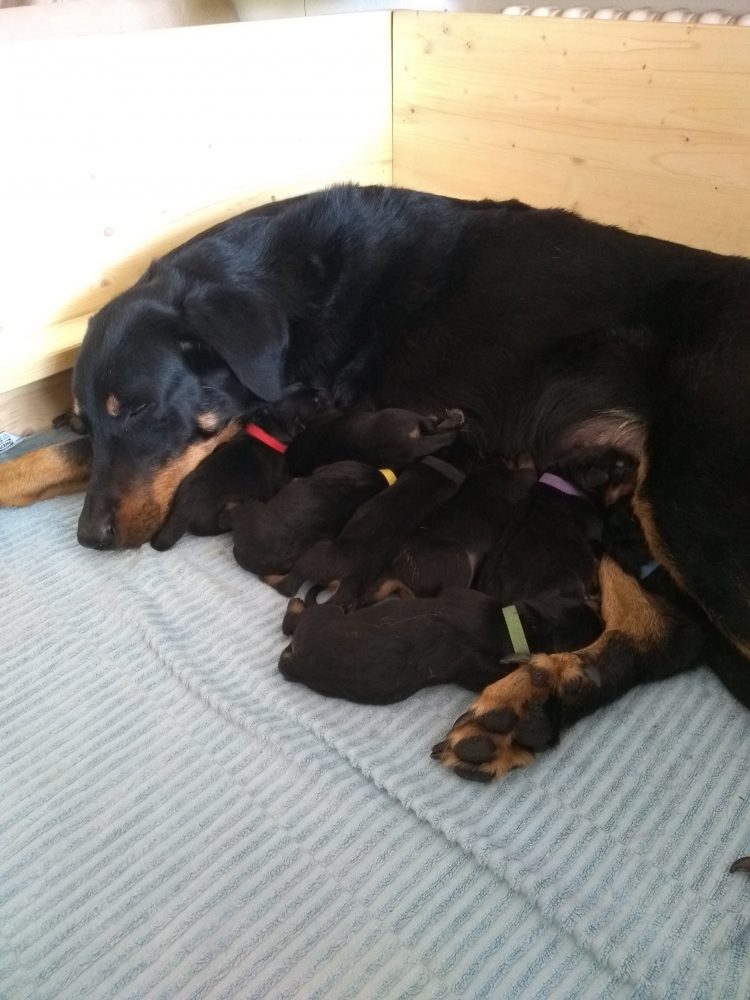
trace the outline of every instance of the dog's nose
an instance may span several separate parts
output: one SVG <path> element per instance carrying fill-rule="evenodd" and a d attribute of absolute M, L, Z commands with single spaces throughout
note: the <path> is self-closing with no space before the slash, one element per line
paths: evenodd
<path fill-rule="evenodd" d="M 77 535 L 78 542 L 83 546 L 100 550 L 110 549 L 114 547 L 115 533 L 111 523 L 97 522 L 84 525 L 79 524 Z"/>
<path fill-rule="evenodd" d="M 100 550 L 112 549 L 115 544 L 115 533 L 113 521 L 113 512 L 110 505 L 95 501 L 87 496 L 78 522 L 77 539 L 82 546 Z"/>

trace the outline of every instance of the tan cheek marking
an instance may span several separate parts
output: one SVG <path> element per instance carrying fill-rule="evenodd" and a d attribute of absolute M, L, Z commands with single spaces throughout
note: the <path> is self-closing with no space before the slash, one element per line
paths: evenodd
<path fill-rule="evenodd" d="M 105 401 L 105 408 L 108 414 L 112 417 L 118 416 L 120 412 L 120 402 L 114 394 L 110 394 Z"/>
<path fill-rule="evenodd" d="M 75 441 L 69 443 L 42 448 L 0 464 L 0 507 L 16 507 L 28 505 L 40 500 L 81 490 L 85 487 L 89 475 L 90 459 L 88 441 Z"/>
<path fill-rule="evenodd" d="M 233 421 L 214 437 L 191 445 L 178 457 L 156 472 L 153 479 L 138 486 L 130 493 L 123 496 L 118 505 L 115 522 L 119 544 L 124 547 L 136 547 L 151 538 L 164 521 L 171 501 L 179 485 L 186 476 L 217 447 L 235 435 L 239 429 L 239 424 Z"/>

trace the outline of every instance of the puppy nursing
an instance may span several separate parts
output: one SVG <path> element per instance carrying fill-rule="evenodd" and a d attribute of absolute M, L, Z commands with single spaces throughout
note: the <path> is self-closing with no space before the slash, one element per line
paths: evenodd
<path fill-rule="evenodd" d="M 562 463 L 538 481 L 528 469 L 512 470 L 497 460 L 475 471 L 451 499 L 405 540 L 392 562 L 391 583 L 400 571 L 402 592 L 440 591 L 438 596 L 376 604 L 344 615 L 335 601 L 303 611 L 279 666 L 286 677 L 302 681 L 319 692 L 372 703 L 394 701 L 432 684 L 454 682 L 477 691 L 514 669 L 517 656 L 537 652 L 563 652 L 585 647 L 600 634 L 602 626 L 597 611 L 596 586 L 597 557 L 592 542 L 601 543 L 604 507 L 601 496 L 614 477 L 621 479 L 627 463 L 622 453 L 607 451 Z M 374 598 L 383 596 L 383 583 L 374 589 Z M 420 556 L 427 571 L 420 572 Z M 484 495 L 485 504 L 474 502 Z"/>
<path fill-rule="evenodd" d="M 427 416 L 400 409 L 342 412 L 332 408 L 327 394 L 297 386 L 254 415 L 254 423 L 218 449 L 180 485 L 169 517 L 152 544 L 166 549 L 187 530 L 200 534 L 232 530 L 236 562 L 291 598 L 282 626 L 291 639 L 278 664 L 283 675 L 326 695 L 377 705 L 397 701 L 435 684 L 454 683 L 483 694 L 433 751 L 433 756 L 462 777 L 485 781 L 531 761 L 535 753 L 555 744 L 562 727 L 639 684 L 691 666 L 704 652 L 706 629 L 699 613 L 652 561 L 629 500 L 638 482 L 638 459 L 618 448 L 577 446 L 546 469 L 537 470 L 528 456 L 520 461 L 478 456 L 471 420 L 455 409 Z M 327 604 L 317 604 L 314 596 L 326 587 L 332 594 Z M 307 583 L 308 600 L 294 596 Z"/>

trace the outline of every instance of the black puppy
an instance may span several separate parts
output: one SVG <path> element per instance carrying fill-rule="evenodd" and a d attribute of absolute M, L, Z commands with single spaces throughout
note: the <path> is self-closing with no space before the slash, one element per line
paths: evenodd
<path fill-rule="evenodd" d="M 449 409 L 438 415 L 423 415 L 399 408 L 387 408 L 372 412 L 363 410 L 344 412 L 333 409 L 321 414 L 307 430 L 296 438 L 289 450 L 288 458 L 292 474 L 296 476 L 308 475 L 316 468 L 343 460 L 352 460 L 378 467 L 390 467 L 401 468 L 454 442 L 459 428 L 465 423 L 462 410 Z"/>
<path fill-rule="evenodd" d="M 454 497 L 436 511 L 407 539 L 384 576 L 375 587 L 374 600 L 380 600 L 395 592 L 405 596 L 430 597 L 449 587 L 470 587 L 480 564 L 487 553 L 501 538 L 514 507 L 537 479 L 536 471 L 531 467 L 512 469 L 501 459 L 493 459 L 474 470 Z"/>
<path fill-rule="evenodd" d="M 479 590 L 498 598 L 505 604 L 551 590 L 584 599 L 596 595 L 598 557 L 600 553 L 604 510 L 603 490 L 618 488 L 635 477 L 635 462 L 626 454 L 616 449 L 582 449 L 556 464 L 544 473 L 515 508 L 501 539 L 488 553 L 479 571 L 476 585 Z"/>
<path fill-rule="evenodd" d="M 517 652 L 521 629 L 531 651 L 569 651 L 594 640 L 602 626 L 594 607 L 551 592 L 504 609 L 498 600 L 473 590 L 450 588 L 435 598 L 387 601 L 345 614 L 342 608 L 331 603 L 309 607 L 298 617 L 291 644 L 281 654 L 279 669 L 288 680 L 301 681 L 319 693 L 364 703 L 383 704 L 400 701 L 424 687 L 453 682 L 475 691 L 507 674 L 514 666 L 500 662 Z M 539 739 L 529 726 L 528 740 Z"/>
<path fill-rule="evenodd" d="M 451 410 L 442 417 L 426 417 L 401 409 L 386 409 L 378 412 L 329 412 L 317 419 L 295 439 L 287 454 L 291 473 L 301 476 L 315 469 L 312 476 L 294 479 L 266 504 L 251 500 L 235 510 L 232 517 L 235 558 L 242 567 L 263 576 L 283 576 L 317 541 L 335 538 L 361 504 L 396 480 L 393 471 L 453 442 L 463 421 L 463 413 Z M 319 468 L 319 459 L 333 461 Z"/>
<path fill-rule="evenodd" d="M 285 676 L 300 679 L 322 693 L 375 702 L 398 700 L 427 685 L 453 681 L 476 690 L 509 674 L 520 657 L 536 652 L 569 652 L 591 643 L 602 630 L 596 609 L 597 558 L 592 542 L 601 545 L 603 512 L 602 493 L 605 488 L 619 487 L 634 474 L 634 463 L 623 453 L 610 448 L 581 451 L 540 477 L 507 517 L 503 539 L 490 553 L 479 577 L 479 589 L 488 588 L 488 594 L 449 589 L 439 597 L 407 602 L 403 612 L 388 602 L 343 618 L 330 605 L 306 610 L 295 625 L 292 606 L 285 620 L 286 629 L 294 632 L 294 641 L 285 651 L 279 666 Z M 526 720 L 523 736 L 532 750 L 551 738 L 554 720 L 542 713 Z M 353 651 L 358 642 L 373 652 Z"/>
<path fill-rule="evenodd" d="M 232 439 L 215 450 L 183 480 L 177 491 L 166 521 L 153 538 L 151 544 L 160 552 L 169 548 L 187 531 L 197 535 L 213 535 L 230 529 L 228 508 L 251 498 L 266 499 L 274 495 L 289 478 L 288 464 L 285 454 L 289 444 L 328 402 L 327 394 L 298 385 L 286 393 L 279 402 L 262 407 L 254 414 L 254 420 Z"/>
<path fill-rule="evenodd" d="M 325 540 L 318 543 L 300 558 L 278 587 L 279 592 L 291 597 L 305 581 L 335 588 L 334 602 L 350 607 L 364 600 L 385 568 L 395 556 L 407 537 L 433 512 L 453 496 L 464 482 L 466 475 L 459 465 L 470 465 L 472 459 L 458 444 L 451 454 L 453 465 L 441 457 L 430 456 L 408 467 L 392 487 L 369 500 L 358 509 L 335 540 Z"/>
<path fill-rule="evenodd" d="M 235 559 L 243 568 L 264 578 L 268 583 L 275 585 L 287 574 L 297 560 L 319 541 L 335 537 L 363 503 L 387 487 L 396 475 L 389 469 L 381 470 L 365 463 L 354 461 L 339 461 L 315 470 L 311 476 L 294 479 L 267 502 L 249 501 L 234 509 L 231 514 Z"/>

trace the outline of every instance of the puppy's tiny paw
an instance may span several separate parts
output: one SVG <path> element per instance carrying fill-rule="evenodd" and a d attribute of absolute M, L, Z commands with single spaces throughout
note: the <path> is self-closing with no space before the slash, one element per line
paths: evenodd
<path fill-rule="evenodd" d="M 299 623 L 300 617 L 305 610 L 305 601 L 299 597 L 292 597 L 289 602 L 282 623 L 282 631 L 284 635 L 292 635 Z"/>
<path fill-rule="evenodd" d="M 459 428 L 463 426 L 465 422 L 465 415 L 462 410 L 455 408 L 447 408 L 444 412 L 436 426 L 436 431 L 441 432 Z"/>

